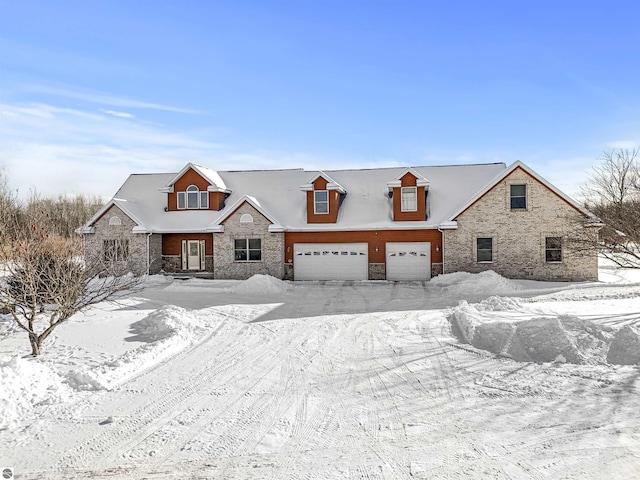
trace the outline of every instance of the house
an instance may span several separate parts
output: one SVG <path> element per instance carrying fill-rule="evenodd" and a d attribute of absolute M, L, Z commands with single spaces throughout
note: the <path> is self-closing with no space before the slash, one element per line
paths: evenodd
<path fill-rule="evenodd" d="M 86 255 L 101 256 L 107 261 L 125 262 L 137 273 L 207 273 L 216 279 L 243 279 L 255 274 L 268 274 L 278 278 L 297 280 L 425 280 L 444 272 L 493 270 L 510 278 L 561 280 L 597 280 L 597 254 L 576 251 L 567 239 L 575 228 L 597 236 L 597 219 L 523 163 L 517 161 L 508 167 L 503 163 L 321 171 L 307 171 L 300 169 L 251 171 L 218 171 L 191 163 L 175 174 L 131 174 L 113 198 L 78 232 L 84 235 Z"/>

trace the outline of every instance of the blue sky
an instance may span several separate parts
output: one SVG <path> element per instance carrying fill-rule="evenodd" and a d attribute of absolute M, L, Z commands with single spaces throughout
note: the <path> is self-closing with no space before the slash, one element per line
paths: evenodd
<path fill-rule="evenodd" d="M 25 194 L 31 187 L 48 196 L 69 191 L 110 197 L 130 173 L 177 172 L 189 161 L 220 169 L 304 168 L 321 169 L 523 161 L 569 194 L 574 194 L 604 149 L 640 145 L 640 3 L 636 1 L 502 1 L 306 0 L 290 1 L 0 0 L 0 167 L 7 171 L 11 184 Z"/>

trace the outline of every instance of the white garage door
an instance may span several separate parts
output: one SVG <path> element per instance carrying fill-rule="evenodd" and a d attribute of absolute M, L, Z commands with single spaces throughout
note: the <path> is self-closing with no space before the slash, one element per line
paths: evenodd
<path fill-rule="evenodd" d="M 294 280 L 368 280 L 368 243 L 347 243 L 331 244 L 294 244 Z"/>
<path fill-rule="evenodd" d="M 430 242 L 388 242 L 386 245 L 386 276 L 387 280 L 429 280 L 431 275 L 430 246 Z"/>

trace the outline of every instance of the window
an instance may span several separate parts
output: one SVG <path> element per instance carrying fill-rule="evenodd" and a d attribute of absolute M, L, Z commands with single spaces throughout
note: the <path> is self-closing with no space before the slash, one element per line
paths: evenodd
<path fill-rule="evenodd" d="M 486 262 L 493 262 L 493 238 L 482 237 L 484 238 L 477 238 L 477 263 Z"/>
<path fill-rule="evenodd" d="M 114 239 L 112 240 L 103 240 L 103 251 L 104 261 L 107 262 L 124 261 L 128 258 L 129 254 L 129 239 Z"/>
<path fill-rule="evenodd" d="M 417 211 L 417 187 L 401 187 L 401 212 L 410 212 Z"/>
<path fill-rule="evenodd" d="M 526 184 L 515 184 L 510 186 L 510 208 L 513 210 L 522 210 L 527 208 L 526 188 Z"/>
<path fill-rule="evenodd" d="M 562 262 L 562 237 L 545 237 L 545 258 L 546 262 Z"/>
<path fill-rule="evenodd" d="M 187 209 L 197 209 L 199 205 L 199 189 L 193 185 L 188 187 L 186 192 L 187 196 Z"/>
<path fill-rule="evenodd" d="M 247 214 L 242 214 L 240 218 L 240 222 L 241 224 L 252 223 L 254 222 L 254 220 L 251 214 L 249 214 L 245 213 Z"/>
<path fill-rule="evenodd" d="M 235 261 L 261 261 L 261 239 L 255 239 L 234 239 L 234 245 L 235 255 L 234 257 Z"/>
<path fill-rule="evenodd" d="M 208 209 L 208 191 L 200 191 L 196 185 L 192 185 L 187 188 L 185 192 L 177 192 L 177 209 Z"/>
<path fill-rule="evenodd" d="M 314 214 L 329 214 L 328 194 L 328 190 L 318 190 L 314 192 Z"/>
<path fill-rule="evenodd" d="M 122 225 L 121 219 L 117 216 L 113 215 L 109 220 L 109 225 L 112 226 L 118 226 Z"/>

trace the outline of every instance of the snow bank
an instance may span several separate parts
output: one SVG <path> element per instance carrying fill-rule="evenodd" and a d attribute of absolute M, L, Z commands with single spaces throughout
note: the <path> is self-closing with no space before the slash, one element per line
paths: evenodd
<path fill-rule="evenodd" d="M 153 312 L 143 319 L 131 325 L 131 331 L 134 335 L 127 339 L 131 341 L 146 342 L 141 346 L 118 357 L 115 357 L 92 369 L 72 370 L 67 374 L 67 384 L 78 390 L 88 390 L 111 389 L 146 369 L 163 361 L 202 339 L 213 325 L 197 312 L 189 311 L 173 305 L 167 305 Z"/>
<path fill-rule="evenodd" d="M 516 283 L 490 270 L 478 273 L 458 272 L 439 275 L 431 279 L 430 285 L 447 288 L 448 292 L 455 291 L 463 292 L 468 294 L 497 293 L 509 293 L 519 290 L 520 286 Z"/>
<path fill-rule="evenodd" d="M 54 404 L 66 401 L 72 396 L 73 392 L 63 381 L 61 377 L 52 369 L 34 358 L 24 359 L 18 356 L 0 358 L 0 430 L 10 427 L 32 414 L 35 407 L 39 405 Z"/>
<path fill-rule="evenodd" d="M 286 282 L 269 275 L 257 274 L 229 289 L 234 293 L 245 294 L 259 294 L 284 293 L 290 290 L 291 286 Z"/>
<path fill-rule="evenodd" d="M 514 299 L 501 299 L 492 297 L 478 304 L 472 305 L 462 300 L 458 306 L 451 310 L 448 316 L 453 334 L 461 341 L 496 354 L 510 357 L 517 361 L 536 362 L 550 362 L 557 361 L 578 364 L 597 364 L 604 363 L 629 365 L 640 364 L 640 331 L 635 327 L 628 325 L 617 330 L 611 327 L 601 325 L 569 315 L 557 315 L 524 319 L 493 320 L 491 312 L 508 310 L 510 303 L 515 311 L 520 303 Z"/>

